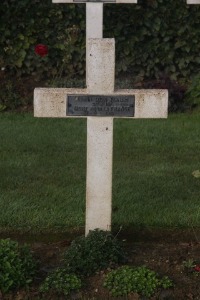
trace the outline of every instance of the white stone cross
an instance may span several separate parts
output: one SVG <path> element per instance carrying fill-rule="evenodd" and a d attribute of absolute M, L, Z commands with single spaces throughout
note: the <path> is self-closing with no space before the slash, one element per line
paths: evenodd
<path fill-rule="evenodd" d="M 86 49 L 86 77 L 87 89 L 61 88 L 36 88 L 34 92 L 34 117 L 41 117 L 65 118 L 72 117 L 87 117 L 87 165 L 86 188 L 86 219 L 85 234 L 96 228 L 107 230 L 111 230 L 112 190 L 113 131 L 113 118 L 166 118 L 168 109 L 168 90 L 142 90 L 129 89 L 115 90 L 115 43 L 114 39 L 103 39 L 103 2 L 86 2 Z M 77 0 L 53 0 L 54 3 L 77 3 Z M 136 0 L 116 0 L 117 3 L 136 3 Z M 115 2 L 111 0 L 107 1 L 104 2 Z"/>
<path fill-rule="evenodd" d="M 200 4 L 200 0 L 187 0 L 187 4 Z"/>

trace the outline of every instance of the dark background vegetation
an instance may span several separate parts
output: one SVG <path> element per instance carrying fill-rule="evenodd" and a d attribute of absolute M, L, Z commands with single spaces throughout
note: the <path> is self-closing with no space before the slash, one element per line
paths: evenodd
<path fill-rule="evenodd" d="M 135 87 L 154 88 L 166 88 L 170 89 L 171 105 L 171 110 L 182 109 L 184 95 L 191 78 L 199 72 L 200 62 L 200 5 L 187 5 L 185 0 L 139 0 L 137 5 L 133 4 L 104 4 L 104 38 L 114 37 L 116 41 L 116 76 L 130 76 Z M 29 76 L 36 81 L 65 77 L 70 78 L 84 78 L 85 72 L 85 4 L 52 4 L 50 0 L 2 0 L 0 7 L 0 46 L 1 90 L 6 94 L 16 95 L 15 89 L 19 90 L 19 99 L 24 92 L 23 86 Z M 34 53 L 34 46 L 40 43 L 47 45 L 49 49 L 48 56 L 41 58 Z M 5 103 L 5 96 L 2 96 L 0 104 L 7 106 L 13 106 Z M 23 78 L 23 84 L 16 82 L 19 78 Z M 7 81 L 12 86 L 7 88 Z M 23 101 L 16 99 L 17 104 Z M 14 76 L 15 80 L 9 81 Z M 17 87 L 13 86 L 17 83 Z"/>

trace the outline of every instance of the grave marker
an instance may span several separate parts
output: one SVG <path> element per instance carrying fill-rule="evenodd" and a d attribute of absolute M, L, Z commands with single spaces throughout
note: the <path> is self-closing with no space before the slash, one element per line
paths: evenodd
<path fill-rule="evenodd" d="M 87 161 L 86 196 L 86 223 L 85 234 L 96 228 L 107 230 L 111 230 L 112 190 L 112 170 L 113 138 L 113 118 L 167 118 L 168 94 L 168 90 L 139 90 L 129 89 L 115 90 L 115 43 L 114 39 L 103 39 L 103 2 L 110 3 L 136 3 L 136 0 L 118 0 L 114 1 L 79 1 L 86 4 L 86 75 L 87 89 L 48 88 L 37 88 L 34 92 L 34 117 L 55 117 L 59 118 L 76 117 L 87 117 Z M 77 3 L 77 0 L 53 0 L 54 3 Z"/>
<path fill-rule="evenodd" d="M 187 0 L 187 4 L 200 4 L 200 0 Z"/>

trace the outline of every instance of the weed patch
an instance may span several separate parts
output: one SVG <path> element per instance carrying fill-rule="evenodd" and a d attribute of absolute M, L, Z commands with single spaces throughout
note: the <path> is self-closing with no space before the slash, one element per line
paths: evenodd
<path fill-rule="evenodd" d="M 11 290 L 30 285 L 33 279 L 36 269 L 36 264 L 28 247 L 24 246 L 20 247 L 18 243 L 9 239 L 2 239 L 0 242 L 0 290 L 5 293 Z"/>

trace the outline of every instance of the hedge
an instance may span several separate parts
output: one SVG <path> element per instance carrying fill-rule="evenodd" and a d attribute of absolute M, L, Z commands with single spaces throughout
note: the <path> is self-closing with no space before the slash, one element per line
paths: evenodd
<path fill-rule="evenodd" d="M 109 38 L 114 37 L 116 41 L 116 73 L 126 72 L 136 76 L 141 76 L 147 78 L 158 78 L 162 73 L 175 79 L 184 78 L 189 78 L 194 74 L 198 73 L 200 65 L 200 5 L 186 5 L 186 0 L 140 0 L 138 4 L 104 4 L 104 37 Z M 1 15 L 0 24 L 0 66 L 2 70 L 19 75 L 32 75 L 40 77 L 52 77 L 62 75 L 73 77 L 85 74 L 85 4 L 52 4 L 50 0 L 1 0 L 0 11 Z M 47 44 L 49 51 L 48 56 L 41 58 L 34 53 L 34 46 L 39 43 Z"/>

